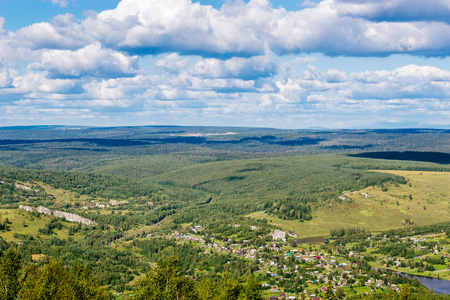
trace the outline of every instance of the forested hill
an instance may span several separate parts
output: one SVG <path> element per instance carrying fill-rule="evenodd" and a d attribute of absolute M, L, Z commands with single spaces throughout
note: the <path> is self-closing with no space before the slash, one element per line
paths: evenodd
<path fill-rule="evenodd" d="M 38 126 L 36 127 L 3 127 L 0 131 L 0 162 L 4 165 L 44 169 L 65 170 L 84 170 L 104 166 L 119 158 L 160 154 L 189 153 L 197 156 L 197 162 L 204 156 L 204 161 L 231 160 L 235 159 L 318 153 L 349 153 L 399 151 L 418 151 L 450 153 L 450 130 L 424 129 L 380 130 L 285 130 L 264 128 L 216 127 L 189 127 L 167 126 L 100 128 L 57 126 Z"/>

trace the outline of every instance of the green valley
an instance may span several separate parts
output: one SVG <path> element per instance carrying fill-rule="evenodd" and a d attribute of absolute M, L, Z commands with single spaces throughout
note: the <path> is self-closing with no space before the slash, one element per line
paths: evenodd
<path fill-rule="evenodd" d="M 377 287 L 370 284 L 382 279 L 380 274 L 371 272 L 371 266 L 389 269 L 384 256 L 376 255 L 364 242 L 367 238 L 377 240 L 391 230 L 415 230 L 428 225 L 447 224 L 450 212 L 449 200 L 450 165 L 448 161 L 449 132 L 428 130 L 394 131 L 285 131 L 268 129 L 197 127 L 132 127 L 128 128 L 90 128 L 75 131 L 56 129 L 29 129 L 0 132 L 0 250 L 0 266 L 7 266 L 9 260 L 20 256 L 19 278 L 27 278 L 24 272 L 30 268 L 45 281 L 46 268 L 57 270 L 73 287 L 82 283 L 75 274 L 80 267 L 90 271 L 86 278 L 97 283 L 90 288 L 101 297 L 125 299 L 140 299 L 149 293 L 149 285 L 159 286 L 154 280 L 169 269 L 177 274 L 173 280 L 183 286 L 185 299 L 225 299 L 227 291 L 235 290 L 235 299 L 259 299 L 284 293 L 300 299 L 315 295 L 325 297 L 327 292 L 333 290 L 333 295 L 354 300 L 374 290 L 374 297 L 396 297 L 398 288 L 409 287 L 414 295 L 429 293 L 420 283 L 389 273 L 389 278 Z M 439 227 L 424 230 L 423 235 L 438 234 L 442 260 L 438 269 L 446 279 L 447 232 Z M 358 261 L 348 256 L 349 251 L 365 253 Z M 416 261 L 423 269 L 428 255 Z M 255 291 L 256 298 L 247 298 Z M 21 139 L 13 139 L 19 132 Z M 421 239 L 421 232 L 414 237 Z"/>

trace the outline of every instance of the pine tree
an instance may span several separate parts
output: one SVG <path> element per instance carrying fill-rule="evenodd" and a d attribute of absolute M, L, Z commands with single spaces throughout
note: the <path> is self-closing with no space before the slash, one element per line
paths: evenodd
<path fill-rule="evenodd" d="M 218 284 L 214 282 L 207 278 L 201 281 L 197 286 L 197 292 L 199 296 L 199 300 L 215 300 L 219 292 Z"/>
<path fill-rule="evenodd" d="M 22 286 L 19 299 L 35 300 L 42 299 L 48 300 L 65 299 L 71 300 L 72 299 L 77 299 L 69 273 L 64 268 L 62 261 L 57 261 L 51 260 L 50 262 L 41 268 L 33 264 L 27 267 L 23 275 L 21 284 Z"/>
<path fill-rule="evenodd" d="M 73 289 L 75 290 L 76 298 L 78 300 L 105 300 L 109 299 L 107 292 L 97 284 L 92 276 L 90 267 L 84 265 L 77 261 L 73 265 L 70 273 L 71 279 L 73 283 Z"/>
<path fill-rule="evenodd" d="M 11 250 L 6 253 L 5 257 L 0 260 L 0 299 L 11 300 L 16 298 L 18 293 L 20 289 L 20 285 L 19 280 L 21 265 L 21 257 L 16 250 Z"/>
<path fill-rule="evenodd" d="M 184 275 L 184 274 L 177 255 L 173 254 L 172 256 L 158 262 L 157 266 L 148 273 L 140 283 L 134 295 L 133 299 L 138 300 L 193 300 L 198 298 L 194 285 L 194 280 Z"/>
<path fill-rule="evenodd" d="M 218 298 L 216 299 L 225 300 L 234 300 L 238 299 L 241 294 L 243 290 L 243 285 L 240 279 L 232 280 L 230 275 L 229 273 L 225 273 L 222 278 L 220 282 L 220 294 Z"/>
<path fill-rule="evenodd" d="M 246 300 L 261 300 L 263 299 L 259 281 L 253 276 L 250 276 L 244 288 L 243 299 Z"/>

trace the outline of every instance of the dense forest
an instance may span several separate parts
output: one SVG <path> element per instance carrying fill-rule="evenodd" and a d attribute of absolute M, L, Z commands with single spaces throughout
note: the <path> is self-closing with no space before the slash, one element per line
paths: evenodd
<path fill-rule="evenodd" d="M 349 299 L 358 299 L 362 292 L 338 288 L 338 272 L 325 281 L 313 272 L 323 272 L 325 268 L 307 261 L 286 259 L 283 267 L 276 260 L 269 268 L 263 263 L 300 247 L 294 229 L 286 231 L 286 237 L 281 246 L 273 236 L 279 224 L 294 228 L 299 224 L 308 224 L 320 217 L 319 211 L 345 210 L 358 204 L 363 190 L 376 189 L 387 195 L 396 187 L 413 188 L 418 184 L 402 176 L 373 170 L 411 170 L 449 173 L 450 134 L 449 130 L 358 130 L 324 131 L 281 130 L 258 128 L 180 127 L 74 128 L 57 127 L 1 128 L 0 133 L 0 272 L 11 287 L 0 291 L 5 299 L 244 299 L 260 299 L 271 293 L 262 286 L 275 287 L 294 294 L 312 292 L 333 299 L 347 294 Z M 372 237 L 369 229 L 334 228 L 327 237 L 329 244 L 308 246 L 309 250 L 345 255 L 344 246 L 358 242 L 363 249 L 363 240 Z M 433 214 L 442 210 L 429 198 L 425 204 L 409 194 L 398 196 L 408 203 L 407 211 L 414 203 L 431 213 L 418 223 L 434 224 Z M 371 271 L 370 261 L 350 260 L 356 267 L 366 271 L 360 276 L 349 269 L 345 279 L 349 282 L 366 282 L 379 276 Z M 417 253 L 403 245 L 380 244 L 377 254 L 409 258 Z M 388 284 L 406 286 L 417 300 L 426 288 L 417 283 L 392 275 Z M 407 237 L 418 213 L 411 212 L 412 217 L 383 235 Z M 87 225 L 56 217 L 50 211 L 59 211 L 93 221 L 95 225 Z M 415 235 L 433 232 L 448 232 L 448 224 L 417 227 Z M 430 257 L 418 263 L 419 268 L 442 264 L 442 259 Z M 386 292 L 384 296 L 397 299 L 399 295 Z M 378 205 L 387 205 L 386 201 L 369 200 Z M 438 196 L 444 199 L 447 193 L 444 188 Z M 61 283 L 52 291 L 53 282 Z M 258 213 L 260 218 L 248 217 Z M 360 279 L 349 280 L 351 275 Z"/>

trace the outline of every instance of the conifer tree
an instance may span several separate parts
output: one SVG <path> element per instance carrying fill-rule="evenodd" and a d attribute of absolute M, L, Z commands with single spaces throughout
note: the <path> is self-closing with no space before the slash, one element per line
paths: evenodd
<path fill-rule="evenodd" d="M 19 279 L 20 275 L 21 263 L 21 257 L 16 250 L 10 250 L 6 253 L 5 257 L 0 260 L 0 299 L 10 300 L 15 299 L 20 287 Z"/>
<path fill-rule="evenodd" d="M 157 266 L 148 273 L 140 283 L 134 295 L 134 300 L 193 300 L 198 298 L 194 285 L 194 280 L 184 275 L 184 274 L 177 255 L 173 254 L 172 256 L 158 262 Z"/>

